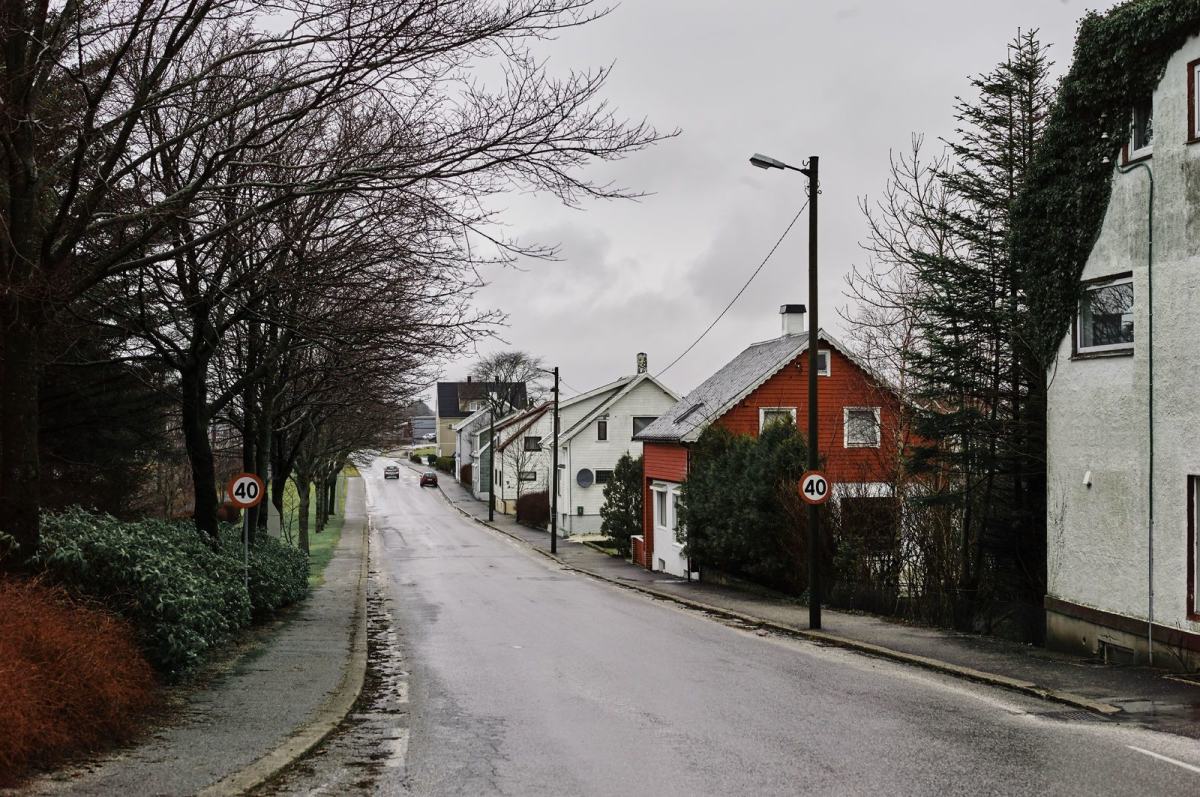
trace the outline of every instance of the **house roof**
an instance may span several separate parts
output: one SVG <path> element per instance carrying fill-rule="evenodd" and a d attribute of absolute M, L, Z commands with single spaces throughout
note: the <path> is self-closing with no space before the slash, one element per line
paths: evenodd
<path fill-rule="evenodd" d="M 503 382 L 467 381 L 465 382 L 437 382 L 437 412 L 439 418 L 466 418 L 474 412 L 467 408 L 470 401 L 486 398 L 488 387 L 493 386 L 505 392 L 510 391 L 514 406 L 523 407 L 527 402 L 526 383 Z"/>
<path fill-rule="evenodd" d="M 678 401 L 680 397 L 648 372 L 625 377 L 612 385 L 621 387 L 585 416 L 559 435 L 559 444 L 567 442 L 588 427 L 596 417 L 606 412 L 619 401 L 643 383 L 648 381 L 656 385 L 669 396 Z"/>
<path fill-rule="evenodd" d="M 463 420 L 451 426 L 451 431 L 459 432 L 464 430 L 473 423 L 488 414 L 489 410 L 487 407 L 476 411 Z"/>
<path fill-rule="evenodd" d="M 536 423 L 538 419 L 548 411 L 551 406 L 551 402 L 544 402 L 509 419 L 504 428 L 510 428 L 515 427 L 507 439 L 503 439 L 502 428 L 497 426 L 497 434 L 501 439 L 497 450 L 502 452 L 515 440 L 519 438 L 532 426 Z"/>
<path fill-rule="evenodd" d="M 738 402 L 808 349 L 808 338 L 806 334 L 788 335 L 752 344 L 744 350 L 636 436 L 635 440 L 694 442 L 711 422 L 721 417 Z M 835 348 L 880 384 L 894 391 L 889 382 L 859 359 L 843 345 L 823 330 L 818 330 L 819 340 Z"/>

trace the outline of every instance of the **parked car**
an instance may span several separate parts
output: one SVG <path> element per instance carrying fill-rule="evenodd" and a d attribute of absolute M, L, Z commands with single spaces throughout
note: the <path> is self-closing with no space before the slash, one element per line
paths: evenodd
<path fill-rule="evenodd" d="M 436 433 L 427 433 L 422 436 L 422 440 L 429 441 L 435 441 L 437 437 Z"/>
<path fill-rule="evenodd" d="M 384 479 L 399 479 L 399 468 L 395 465 L 387 465 L 384 470 Z"/>
<path fill-rule="evenodd" d="M 420 486 L 423 487 L 428 486 L 437 487 L 438 484 L 437 474 L 431 471 L 425 471 L 420 478 Z"/>

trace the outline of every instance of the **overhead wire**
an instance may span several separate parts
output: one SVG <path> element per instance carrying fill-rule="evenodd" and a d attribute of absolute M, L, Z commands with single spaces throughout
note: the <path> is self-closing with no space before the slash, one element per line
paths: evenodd
<path fill-rule="evenodd" d="M 699 344 L 732 307 L 762 270 L 790 232 L 808 205 L 807 198 L 782 233 L 768 252 L 743 285 L 717 316 L 690 345 L 664 368 L 657 373 L 656 377 L 662 376 Z"/>

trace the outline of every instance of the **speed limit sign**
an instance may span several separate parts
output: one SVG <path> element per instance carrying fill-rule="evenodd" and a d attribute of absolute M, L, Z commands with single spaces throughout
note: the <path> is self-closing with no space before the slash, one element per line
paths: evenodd
<path fill-rule="evenodd" d="M 264 483 L 257 475 L 249 473 L 243 473 L 235 476 L 230 480 L 227 486 L 227 492 L 230 502 L 240 509 L 248 509 L 256 506 L 261 502 L 264 492 Z"/>
<path fill-rule="evenodd" d="M 824 504 L 830 497 L 831 486 L 825 475 L 819 471 L 808 471 L 803 474 L 800 486 L 801 498 L 811 504 Z"/>

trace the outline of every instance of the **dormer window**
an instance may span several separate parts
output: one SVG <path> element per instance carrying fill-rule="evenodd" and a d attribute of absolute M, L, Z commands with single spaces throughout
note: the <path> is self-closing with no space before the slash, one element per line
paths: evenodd
<path fill-rule="evenodd" d="M 1146 97 L 1135 105 L 1132 116 L 1131 138 L 1128 149 L 1128 160 L 1135 160 L 1152 155 L 1154 134 L 1153 121 L 1153 108 L 1152 97 Z"/>

